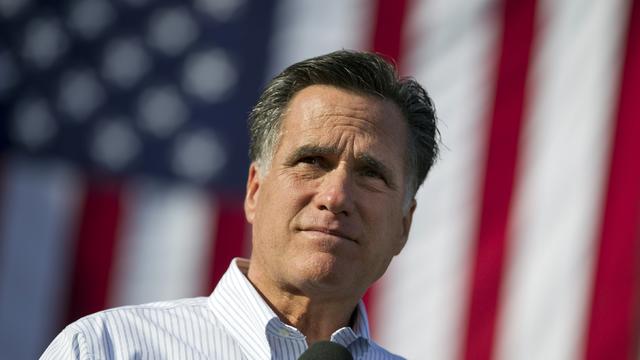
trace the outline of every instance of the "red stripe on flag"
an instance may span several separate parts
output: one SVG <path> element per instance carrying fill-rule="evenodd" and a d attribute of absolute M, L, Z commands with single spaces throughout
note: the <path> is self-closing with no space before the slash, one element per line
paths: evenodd
<path fill-rule="evenodd" d="M 371 48 L 373 51 L 384 55 L 399 63 L 402 54 L 403 36 L 403 31 L 408 0 L 377 0 L 375 24 L 373 31 L 373 40 Z"/>
<path fill-rule="evenodd" d="M 391 59 L 397 64 L 401 63 L 403 33 L 406 11 L 408 4 L 408 0 L 377 0 L 376 15 L 371 50 L 386 56 Z M 378 283 L 374 283 L 365 294 L 363 298 L 368 311 L 369 322 L 372 334 L 375 336 L 376 328 L 376 322 L 375 315 L 377 311 L 377 294 L 382 286 Z"/>
<path fill-rule="evenodd" d="M 227 269 L 232 259 L 236 257 L 244 255 L 245 240 L 247 225 L 245 217 L 242 198 L 218 198 L 214 200 L 218 209 L 217 218 L 212 220 L 212 224 L 215 224 L 215 229 L 213 241 L 213 256 L 211 257 L 210 278 L 205 287 L 211 292 Z"/>
<path fill-rule="evenodd" d="M 640 20 L 640 1 L 636 0 L 632 4 L 626 46 L 626 53 L 622 72 L 620 94 L 616 118 L 616 128 L 614 137 L 604 211 L 601 225 L 599 249 L 586 347 L 586 359 L 636 359 L 638 330 L 638 273 L 640 258 L 640 162 L 640 101 Z"/>
<path fill-rule="evenodd" d="M 523 124 L 527 76 L 534 33 L 535 0 L 504 0 L 503 27 L 496 83 L 495 97 L 490 122 L 487 154 L 481 206 L 478 223 L 476 250 L 470 290 L 470 302 L 464 352 L 464 359 L 491 359 L 493 350 L 498 309 L 498 303 L 508 242 L 506 234 L 516 174 L 516 168 L 520 135 Z"/>
<path fill-rule="evenodd" d="M 71 322 L 88 314 L 102 310 L 107 306 L 108 292 L 110 286 L 115 247 L 118 239 L 122 210 L 121 197 L 122 189 L 120 185 L 112 184 L 89 184 L 84 200 L 77 242 L 67 321 Z"/>

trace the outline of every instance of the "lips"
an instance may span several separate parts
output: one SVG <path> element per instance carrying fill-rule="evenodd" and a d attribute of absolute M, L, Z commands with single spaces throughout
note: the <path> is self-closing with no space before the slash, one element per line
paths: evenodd
<path fill-rule="evenodd" d="M 346 232 L 339 229 L 332 229 L 324 227 L 305 227 L 307 228 L 302 228 L 301 231 L 310 232 L 316 232 L 325 234 L 338 237 L 354 242 L 358 242 L 354 237 L 350 235 Z"/>

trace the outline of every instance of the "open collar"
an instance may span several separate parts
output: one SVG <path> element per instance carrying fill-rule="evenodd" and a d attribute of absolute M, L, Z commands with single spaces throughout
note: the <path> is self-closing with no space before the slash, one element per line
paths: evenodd
<path fill-rule="evenodd" d="M 231 336 L 237 341 L 243 352 L 251 358 L 270 358 L 274 355 L 274 342 L 290 341 L 292 347 L 298 347 L 300 353 L 306 349 L 306 340 L 303 334 L 293 327 L 282 322 L 246 277 L 249 266 L 249 260 L 235 257 L 209 298 L 209 305 L 216 316 Z M 358 348 L 351 350 L 359 353 L 368 350 L 370 339 L 369 325 L 364 304 L 360 301 L 356 310 L 353 327 L 343 327 L 332 334 L 331 340 L 348 348 L 353 345 Z"/>

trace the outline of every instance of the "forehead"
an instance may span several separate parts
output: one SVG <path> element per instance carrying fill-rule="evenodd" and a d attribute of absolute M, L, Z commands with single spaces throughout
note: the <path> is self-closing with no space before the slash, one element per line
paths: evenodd
<path fill-rule="evenodd" d="M 407 125 L 399 108 L 394 102 L 370 95 L 355 92 L 326 85 L 314 85 L 303 89 L 296 94 L 290 102 L 284 115 L 281 131 L 280 143 L 303 143 L 316 142 L 321 145 L 336 146 L 341 147 L 351 145 L 359 147 L 375 147 L 379 151 L 389 151 L 403 156 L 406 148 L 407 140 Z"/>

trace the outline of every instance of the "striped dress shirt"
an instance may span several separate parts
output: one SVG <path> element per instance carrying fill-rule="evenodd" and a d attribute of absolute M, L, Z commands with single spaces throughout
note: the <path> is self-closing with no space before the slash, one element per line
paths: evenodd
<path fill-rule="evenodd" d="M 296 360 L 307 348 L 306 338 L 299 330 L 282 322 L 262 298 L 245 276 L 249 263 L 246 259 L 234 259 L 210 297 L 202 297 L 116 308 L 100 312 L 83 318 L 67 326 L 54 340 L 40 359 L 215 359 L 225 360 L 278 359 Z M 331 340 L 346 347 L 356 359 L 403 359 L 388 352 L 371 340 L 364 305 L 360 301 L 353 327 L 344 327 L 332 333 Z"/>

